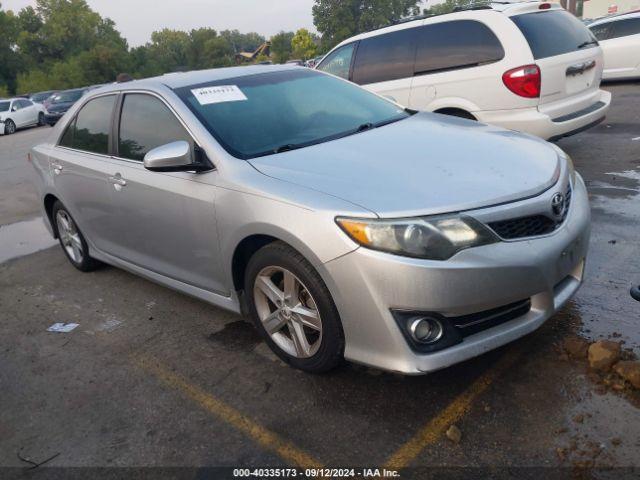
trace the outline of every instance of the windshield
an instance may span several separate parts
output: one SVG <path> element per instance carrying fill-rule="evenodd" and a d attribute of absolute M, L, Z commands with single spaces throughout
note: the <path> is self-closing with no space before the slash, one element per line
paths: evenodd
<path fill-rule="evenodd" d="M 564 10 L 552 10 L 518 15 L 510 17 L 524 35 L 529 44 L 535 59 L 541 59 L 597 46 L 598 42 L 587 27 L 572 14 Z"/>
<path fill-rule="evenodd" d="M 58 103 L 62 103 L 75 102 L 81 98 L 84 92 L 84 91 L 80 90 L 75 91 L 63 92 L 53 97 L 52 102 L 54 104 Z"/>
<path fill-rule="evenodd" d="M 0 112 L 5 112 L 9 111 L 10 106 L 10 102 L 0 102 Z"/>
<path fill-rule="evenodd" d="M 239 158 L 248 159 L 303 147 L 338 138 L 406 118 L 409 114 L 396 105 L 352 84 L 312 70 L 294 69 L 240 77 L 181 88 L 175 91 L 210 132 L 229 153 Z"/>
<path fill-rule="evenodd" d="M 49 98 L 53 93 L 54 92 L 44 92 L 36 94 L 34 94 L 31 98 L 32 102 L 40 103 Z"/>

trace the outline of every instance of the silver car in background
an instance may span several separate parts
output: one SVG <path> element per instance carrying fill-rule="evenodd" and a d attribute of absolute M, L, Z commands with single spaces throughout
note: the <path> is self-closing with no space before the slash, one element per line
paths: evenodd
<path fill-rule="evenodd" d="M 102 262 L 117 266 L 221 307 L 250 316 L 270 347 L 291 366 L 312 372 L 328 371 L 343 359 L 412 375 L 437 370 L 491 350 L 535 330 L 574 294 L 582 282 L 590 228 L 590 214 L 585 184 L 561 149 L 533 137 L 463 119 L 412 111 L 328 74 L 292 66 L 255 66 L 175 74 L 105 87 L 84 96 L 54 129 L 49 141 L 32 149 L 31 160 L 38 174 L 43 213 L 51 233 L 58 238 L 70 262 L 81 271 L 93 270 Z"/>

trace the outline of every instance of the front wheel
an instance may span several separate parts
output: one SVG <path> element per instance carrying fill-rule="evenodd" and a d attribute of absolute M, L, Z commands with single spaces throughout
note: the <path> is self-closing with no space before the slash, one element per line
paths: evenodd
<path fill-rule="evenodd" d="M 53 207 L 52 214 L 56 231 L 61 246 L 65 254 L 72 265 L 79 270 L 85 272 L 93 271 L 101 265 L 100 262 L 90 257 L 87 242 L 70 214 L 61 202 L 57 201 Z"/>
<path fill-rule="evenodd" d="M 5 134 L 8 135 L 14 134 L 16 131 L 16 127 L 15 123 L 11 120 L 10 119 L 5 121 Z"/>
<path fill-rule="evenodd" d="M 38 126 L 44 126 L 45 124 L 45 116 L 43 112 L 40 112 L 38 115 Z"/>
<path fill-rule="evenodd" d="M 283 360 L 294 367 L 312 373 L 321 373 L 331 370 L 342 362 L 344 350 L 344 334 L 337 309 L 326 286 L 317 272 L 301 254 L 282 242 L 274 242 L 260 249 L 250 260 L 245 274 L 245 293 L 247 297 L 252 320 L 272 350 Z"/>

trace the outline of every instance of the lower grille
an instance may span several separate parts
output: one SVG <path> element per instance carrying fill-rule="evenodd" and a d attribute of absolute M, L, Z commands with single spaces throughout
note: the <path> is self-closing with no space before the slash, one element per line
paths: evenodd
<path fill-rule="evenodd" d="M 468 336 L 504 323 L 524 315 L 530 311 L 531 307 L 531 303 L 530 298 L 501 307 L 481 312 L 458 317 L 449 317 L 448 319 L 463 337 Z"/>
<path fill-rule="evenodd" d="M 556 230 L 565 220 L 568 214 L 571 203 L 572 193 L 571 185 L 568 185 L 565 194 L 565 208 L 563 214 L 559 219 L 555 220 L 546 215 L 542 214 L 499 221 L 489 223 L 488 226 L 500 237 L 504 239 L 509 240 L 539 236 L 549 234 Z"/>

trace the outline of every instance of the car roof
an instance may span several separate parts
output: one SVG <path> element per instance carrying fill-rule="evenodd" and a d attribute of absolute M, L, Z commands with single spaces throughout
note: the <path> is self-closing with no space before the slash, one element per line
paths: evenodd
<path fill-rule="evenodd" d="M 249 66 L 245 66 L 218 68 L 194 71 L 169 73 L 155 77 L 119 83 L 112 83 L 91 91 L 92 94 L 97 93 L 106 93 L 112 91 L 139 89 L 155 89 L 164 86 L 172 89 L 176 89 L 192 85 L 203 84 L 209 82 L 214 82 L 234 78 L 266 73 L 304 68 L 296 65 L 253 65 Z"/>
<path fill-rule="evenodd" d="M 510 16 L 541 11 L 560 10 L 564 10 L 558 2 L 548 2 L 536 0 L 525 0 L 523 1 L 502 1 L 472 4 L 470 7 L 464 7 L 448 13 L 433 15 L 428 14 L 404 19 L 391 25 L 359 34 L 351 37 L 338 44 L 334 49 L 352 42 L 408 28 L 413 28 L 421 25 L 426 21 L 433 19 L 449 19 L 453 20 L 459 17 L 468 18 L 468 13 L 472 12 L 476 15 L 480 16 L 485 15 L 492 15 L 499 13 Z M 539 7 L 543 4 L 549 4 L 548 8 L 542 9 Z"/>
<path fill-rule="evenodd" d="M 620 20 L 628 18 L 640 18 L 640 10 L 636 10 L 624 13 L 619 13 L 606 16 L 595 19 L 587 25 L 590 28 L 599 24 L 606 23 L 612 21 Z"/>

